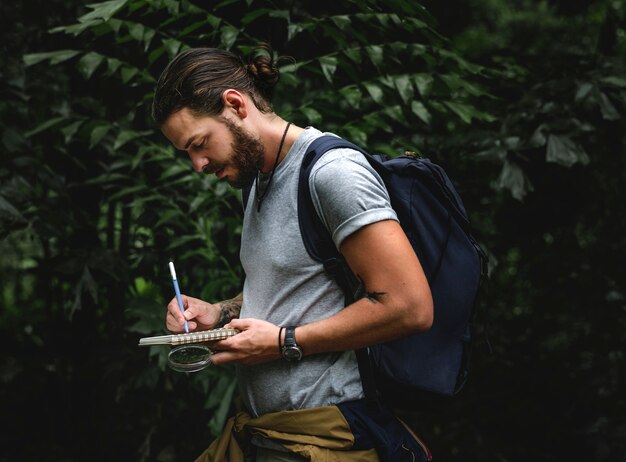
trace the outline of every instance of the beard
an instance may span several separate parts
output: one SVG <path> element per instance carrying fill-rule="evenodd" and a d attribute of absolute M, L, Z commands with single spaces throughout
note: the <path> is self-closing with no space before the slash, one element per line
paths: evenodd
<path fill-rule="evenodd" d="M 226 178 L 230 185 L 236 188 L 241 189 L 253 182 L 262 166 L 265 155 L 265 150 L 263 145 L 259 139 L 252 137 L 249 133 L 226 118 L 221 118 L 233 136 L 231 164 L 237 169 L 237 175 L 233 178 Z"/>

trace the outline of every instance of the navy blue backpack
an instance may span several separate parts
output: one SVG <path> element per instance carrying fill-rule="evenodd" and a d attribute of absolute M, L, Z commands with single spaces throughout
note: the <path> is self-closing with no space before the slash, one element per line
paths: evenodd
<path fill-rule="evenodd" d="M 366 398 L 405 408 L 421 408 L 436 400 L 454 395 L 462 388 L 467 379 L 470 348 L 473 335 L 473 320 L 480 286 L 486 275 L 486 255 L 472 236 L 466 212 L 458 193 L 442 168 L 426 159 L 408 155 L 388 159 L 380 155 L 371 155 L 355 145 L 335 136 L 322 136 L 312 142 L 303 158 L 299 179 L 298 198 L 298 212 L 300 228 L 307 251 L 313 259 L 324 264 L 325 269 L 343 289 L 346 305 L 365 295 L 361 284 L 350 271 L 316 212 L 312 202 L 308 181 L 312 167 L 321 156 L 331 149 L 350 148 L 361 152 L 382 178 L 402 227 L 419 259 L 429 283 L 434 303 L 434 320 L 431 329 L 426 332 L 357 350 L 357 357 Z"/>

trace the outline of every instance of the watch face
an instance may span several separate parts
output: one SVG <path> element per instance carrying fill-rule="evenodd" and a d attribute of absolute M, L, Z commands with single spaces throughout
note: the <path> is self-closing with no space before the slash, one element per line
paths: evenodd
<path fill-rule="evenodd" d="M 289 361 L 296 360 L 300 360 L 302 356 L 302 351 L 297 347 L 285 347 L 283 350 L 283 355 L 285 359 Z"/>

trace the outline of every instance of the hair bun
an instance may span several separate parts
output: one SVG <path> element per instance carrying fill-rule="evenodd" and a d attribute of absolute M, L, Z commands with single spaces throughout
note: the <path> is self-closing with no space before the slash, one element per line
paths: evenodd
<path fill-rule="evenodd" d="M 273 92 L 273 90 L 279 79 L 280 73 L 273 55 L 273 50 L 267 45 L 259 45 L 252 58 L 247 66 L 247 70 L 253 78 L 257 87 L 265 97 L 270 98 Z"/>

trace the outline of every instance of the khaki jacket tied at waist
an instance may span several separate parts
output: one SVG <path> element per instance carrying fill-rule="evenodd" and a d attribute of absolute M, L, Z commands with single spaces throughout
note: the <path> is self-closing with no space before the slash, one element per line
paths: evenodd
<path fill-rule="evenodd" d="M 253 462 L 251 441 L 253 435 L 271 439 L 293 452 L 298 454 L 313 462 L 379 462 L 375 449 L 361 450 L 351 450 L 354 444 L 354 437 L 346 420 L 338 408 L 334 406 L 326 406 L 316 408 L 270 413 L 254 419 L 247 412 L 240 412 L 228 420 L 222 433 L 196 460 L 196 462 Z"/>

